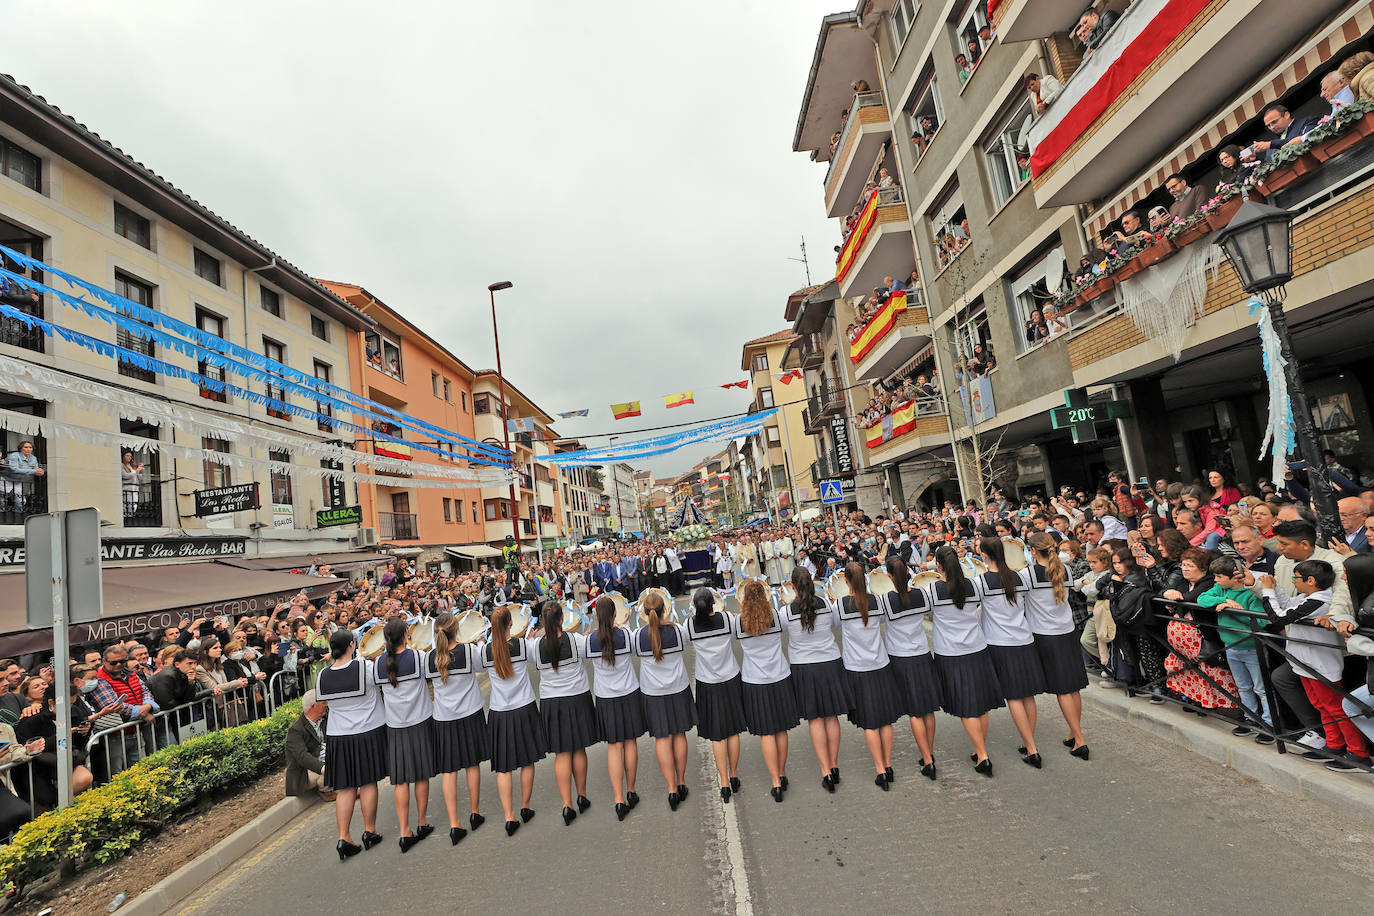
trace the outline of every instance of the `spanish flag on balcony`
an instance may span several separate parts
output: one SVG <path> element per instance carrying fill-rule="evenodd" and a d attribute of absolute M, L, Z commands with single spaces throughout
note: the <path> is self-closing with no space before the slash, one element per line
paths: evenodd
<path fill-rule="evenodd" d="M 903 290 L 892 295 L 884 306 L 875 314 L 850 343 L 850 357 L 852 362 L 858 363 L 888 334 L 895 325 L 899 314 L 907 310 L 907 292 Z"/>
<path fill-rule="evenodd" d="M 837 258 L 836 279 L 837 283 L 843 279 L 855 262 L 857 253 L 875 221 L 879 194 L 872 192 L 861 213 L 857 224 L 846 240 Z"/>
<path fill-rule="evenodd" d="M 413 460 L 412 451 L 409 446 L 401 443 L 378 439 L 374 441 L 373 450 L 376 455 L 403 460 Z"/>
<path fill-rule="evenodd" d="M 882 418 L 881 422 L 866 430 L 866 443 L 869 448 L 874 448 L 913 430 L 916 422 L 916 403 L 913 399 Z"/>
<path fill-rule="evenodd" d="M 695 403 L 692 390 L 680 393 L 664 396 L 665 408 L 673 408 Z"/>
<path fill-rule="evenodd" d="M 640 401 L 632 401 L 623 403 L 610 405 L 614 419 L 618 420 L 628 418 L 641 416 Z"/>

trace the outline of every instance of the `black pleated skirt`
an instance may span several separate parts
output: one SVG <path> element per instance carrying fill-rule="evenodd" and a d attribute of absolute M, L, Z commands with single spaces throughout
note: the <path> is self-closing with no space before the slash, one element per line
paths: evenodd
<path fill-rule="evenodd" d="M 766 684 L 742 683 L 742 693 L 746 722 L 749 733 L 759 736 L 769 736 L 789 730 L 799 723 L 799 713 L 795 694 L 790 676 L 777 682 Z"/>
<path fill-rule="evenodd" d="M 935 655 L 934 659 L 942 687 L 942 707 L 945 712 L 960 718 L 974 718 L 1005 705 L 995 666 L 990 653 L 986 648 L 972 654 L 949 656 Z"/>
<path fill-rule="evenodd" d="M 921 717 L 939 710 L 941 705 L 942 688 L 932 655 L 928 653 L 918 656 L 890 656 L 890 663 L 899 696 L 899 704 L 904 714 L 913 717 Z"/>
<path fill-rule="evenodd" d="M 744 710 L 741 674 L 737 674 L 726 682 L 714 683 L 696 682 L 695 701 L 697 713 L 697 735 L 712 741 L 720 741 L 738 735 L 748 728 Z"/>
<path fill-rule="evenodd" d="M 543 725 L 536 703 L 532 702 L 515 710 L 491 711 L 488 715 L 488 727 L 491 751 L 491 768 L 493 772 L 509 772 L 534 763 L 546 756 L 546 742 Z"/>
<path fill-rule="evenodd" d="M 643 703 L 648 731 L 653 738 L 662 738 L 684 733 L 694 727 L 697 722 L 697 715 L 691 689 L 688 687 L 676 693 L 668 695 L 643 695 Z"/>
<path fill-rule="evenodd" d="M 379 782 L 388 775 L 388 740 L 387 727 L 383 725 L 370 731 L 354 735 L 327 735 L 326 740 L 326 750 L 323 775 L 324 784 L 333 789 L 354 789 Z"/>
<path fill-rule="evenodd" d="M 436 760 L 433 719 L 427 719 L 421 723 L 401 728 L 387 726 L 388 771 L 390 780 L 394 785 L 427 781 L 438 772 Z"/>
<path fill-rule="evenodd" d="M 435 720 L 435 745 L 437 772 L 442 773 L 459 772 L 490 759 L 490 740 L 485 714 L 481 708 L 462 719 L 444 721 Z"/>
<path fill-rule="evenodd" d="M 1020 646 L 1005 646 L 989 645 L 988 650 L 992 658 L 1001 690 L 1006 699 L 1028 698 L 1046 691 L 1044 672 L 1036 646 L 1032 643 Z"/>
<path fill-rule="evenodd" d="M 1079 636 L 1075 631 L 1063 634 L 1053 635 L 1034 634 L 1034 643 L 1043 669 L 1046 692 L 1057 695 L 1076 693 L 1088 686 L 1088 678 L 1079 641 Z"/>
<path fill-rule="evenodd" d="M 844 715 L 853 708 L 853 701 L 842 660 L 838 659 L 822 662 L 795 664 L 791 666 L 791 677 L 800 717 L 807 720 Z"/>
<path fill-rule="evenodd" d="M 642 693 L 637 689 L 629 694 L 618 697 L 598 697 L 595 702 L 595 713 L 597 722 L 599 739 L 611 743 L 633 740 L 644 734 L 646 727 Z"/>
<path fill-rule="evenodd" d="M 867 730 L 874 729 L 892 725 L 902 714 L 900 696 L 889 664 L 881 668 L 868 671 L 844 671 L 854 700 L 848 716 L 850 723 Z"/>
<path fill-rule="evenodd" d="M 582 750 L 598 741 L 598 728 L 592 695 L 589 691 L 569 697 L 553 697 L 542 699 L 539 704 L 546 740 L 547 753 L 563 753 Z"/>

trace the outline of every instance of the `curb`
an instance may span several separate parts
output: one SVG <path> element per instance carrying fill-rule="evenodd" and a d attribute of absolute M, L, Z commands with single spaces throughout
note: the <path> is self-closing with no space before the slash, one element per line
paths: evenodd
<path fill-rule="evenodd" d="M 1102 712 L 1270 786 L 1374 823 L 1374 782 L 1357 774 L 1334 773 L 1291 752 L 1281 755 L 1270 746 L 1256 745 L 1252 739 L 1230 735 L 1229 725 L 1185 714 L 1167 704 L 1161 706 L 1126 697 L 1124 690 L 1093 686 L 1081 692 L 1086 706 Z"/>
<path fill-rule="evenodd" d="M 179 902 L 204 886 L 216 876 L 287 825 L 292 820 L 320 803 L 313 795 L 304 797 L 286 797 L 206 851 L 130 900 L 120 912 L 153 916 L 172 911 Z"/>

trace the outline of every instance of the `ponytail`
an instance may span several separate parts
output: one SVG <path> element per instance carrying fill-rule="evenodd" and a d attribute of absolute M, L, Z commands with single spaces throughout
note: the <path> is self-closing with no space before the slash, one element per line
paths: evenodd
<path fill-rule="evenodd" d="M 694 609 L 694 622 L 700 627 L 706 624 L 714 609 L 715 597 L 713 592 L 708 588 L 700 587 L 693 593 L 692 602 Z"/>
<path fill-rule="evenodd" d="M 614 629 L 615 601 L 607 596 L 603 595 L 596 599 L 594 607 L 597 624 L 597 630 L 598 638 L 601 644 L 601 656 L 604 663 L 614 666 L 615 662 Z"/>
<path fill-rule="evenodd" d="M 405 650 L 408 627 L 405 619 L 401 617 L 392 617 L 384 626 L 383 635 L 386 646 L 386 667 L 388 681 L 393 688 L 397 687 L 399 671 L 398 654 Z"/>
<path fill-rule="evenodd" d="M 796 593 L 796 600 L 803 629 L 808 632 L 813 632 L 817 618 L 818 602 L 813 579 L 809 571 L 804 566 L 795 566 L 791 575 L 791 583 Z"/>
<path fill-rule="evenodd" d="M 894 585 L 894 589 L 904 602 L 908 593 L 910 581 L 910 573 L 907 565 L 900 555 L 893 553 L 886 560 L 885 567 Z"/>
<path fill-rule="evenodd" d="M 981 551 L 991 562 L 992 568 L 996 573 L 1008 602 L 1015 602 L 1020 579 L 1007 565 L 1003 543 L 998 537 L 985 537 L 980 540 L 979 545 Z"/>
<path fill-rule="evenodd" d="M 944 578 L 949 596 L 957 608 L 963 610 L 972 592 L 970 584 L 964 574 L 957 552 L 949 546 L 940 546 L 935 553 L 935 561 Z"/>
<path fill-rule="evenodd" d="M 562 628 L 563 608 L 557 601 L 550 599 L 542 604 L 540 610 L 540 618 L 544 631 L 544 644 L 554 671 L 559 669 Z"/>
<path fill-rule="evenodd" d="M 512 662 L 509 643 L 511 627 L 511 616 L 507 605 L 499 605 L 493 611 L 490 619 L 491 629 L 491 651 L 494 671 L 499 678 L 506 679 L 513 677 L 515 670 Z"/>
<path fill-rule="evenodd" d="M 1058 545 L 1047 532 L 1037 532 L 1027 541 L 1037 557 L 1041 560 L 1052 585 L 1055 600 L 1061 603 L 1067 600 L 1067 589 L 1066 584 L 1067 572 L 1058 554 Z"/>
<path fill-rule="evenodd" d="M 449 665 L 452 651 L 455 645 L 458 628 L 458 618 L 451 613 L 443 612 L 435 619 L 434 626 L 435 647 L 434 652 L 435 665 L 441 681 L 446 684 L 449 676 Z"/>
<path fill-rule="evenodd" d="M 664 603 L 660 594 L 652 591 L 641 600 L 647 613 L 647 622 L 654 661 L 661 661 L 663 657 L 661 634 L 661 629 L 665 612 Z"/>
<path fill-rule="evenodd" d="M 864 626 L 867 626 L 869 615 L 869 609 L 866 576 L 862 567 L 856 562 L 850 562 L 845 568 L 845 579 L 849 586 L 853 605 L 860 613 Z"/>

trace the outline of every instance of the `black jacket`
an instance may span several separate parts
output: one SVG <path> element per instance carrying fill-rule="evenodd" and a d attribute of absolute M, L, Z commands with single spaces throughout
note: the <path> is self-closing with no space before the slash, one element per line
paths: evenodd
<path fill-rule="evenodd" d="M 194 701 L 212 693 L 203 689 L 196 681 L 190 680 L 174 666 L 170 664 L 153 675 L 148 681 L 148 688 L 161 710 L 165 710 Z"/>

